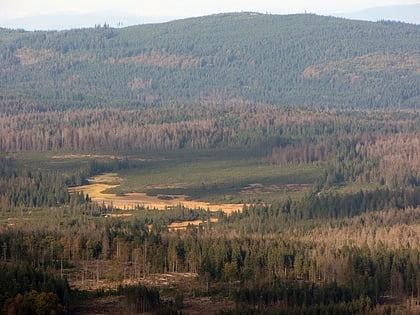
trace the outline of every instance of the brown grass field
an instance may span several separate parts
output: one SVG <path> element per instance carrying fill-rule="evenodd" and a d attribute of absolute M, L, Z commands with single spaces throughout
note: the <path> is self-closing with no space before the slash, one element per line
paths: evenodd
<path fill-rule="evenodd" d="M 175 206 L 182 205 L 191 209 L 208 209 L 211 211 L 217 211 L 221 210 L 226 213 L 229 214 L 235 211 L 242 210 L 244 204 L 231 204 L 227 203 L 223 204 L 213 204 L 202 201 L 187 200 L 189 196 L 183 195 L 165 195 L 165 198 L 159 195 L 155 196 L 150 196 L 145 193 L 129 193 L 122 195 L 104 193 L 107 189 L 117 187 L 122 180 L 116 173 L 105 173 L 107 174 L 98 175 L 89 179 L 90 184 L 76 187 L 69 188 L 70 193 L 83 191 L 82 192 L 90 197 L 94 201 L 100 204 L 104 204 L 108 206 L 112 205 L 114 207 L 124 210 L 131 210 L 138 206 L 151 209 L 164 210 Z"/>
<path fill-rule="evenodd" d="M 195 220 L 191 221 L 173 222 L 172 223 L 168 225 L 169 232 L 170 231 L 185 230 L 189 225 L 193 225 L 197 226 L 199 225 L 206 224 L 206 222 L 202 220 Z M 210 222 L 218 222 L 218 219 L 216 218 L 210 218 Z"/>

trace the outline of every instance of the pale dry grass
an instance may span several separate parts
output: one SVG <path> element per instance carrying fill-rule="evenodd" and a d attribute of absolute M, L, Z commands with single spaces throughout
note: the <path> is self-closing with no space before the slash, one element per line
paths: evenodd
<path fill-rule="evenodd" d="M 193 315 L 210 314 L 216 314 L 223 310 L 227 310 L 234 307 L 234 303 L 225 298 L 196 297 L 191 294 L 192 288 L 196 288 L 200 290 L 204 289 L 203 285 L 199 283 L 198 274 L 189 272 L 169 272 L 162 274 L 139 275 L 134 278 L 132 273 L 127 273 L 126 278 L 119 281 L 114 281 L 102 278 L 102 271 L 111 269 L 112 267 L 103 262 L 100 262 L 100 271 L 101 275 L 100 279 L 97 278 L 98 264 L 84 265 L 85 275 L 85 279 L 82 281 L 82 274 L 80 270 L 76 273 L 71 275 L 71 287 L 91 291 L 99 289 L 106 291 L 111 291 L 116 290 L 119 285 L 142 285 L 159 289 L 162 300 L 167 301 L 173 301 L 174 297 L 173 293 L 165 293 L 164 289 L 170 288 L 175 290 L 183 295 L 183 307 L 179 310 L 184 313 Z M 105 297 L 97 298 L 90 300 L 78 305 L 75 310 L 74 314 L 127 314 L 127 304 L 123 297 L 110 295 Z"/>
<path fill-rule="evenodd" d="M 164 195 L 169 198 L 160 199 L 158 195 L 154 196 L 150 196 L 145 193 L 129 193 L 122 195 L 104 193 L 107 189 L 117 187 L 122 180 L 116 173 L 105 173 L 107 174 L 98 175 L 89 179 L 90 184 L 76 187 L 68 188 L 71 193 L 81 191 L 95 202 L 125 210 L 129 210 L 141 207 L 159 210 L 163 210 L 180 205 L 192 209 L 207 209 L 214 212 L 220 210 L 228 214 L 229 214 L 235 211 L 239 211 L 243 208 L 243 204 L 213 204 L 203 201 L 199 201 L 187 200 L 189 196 L 183 195 Z"/>
<path fill-rule="evenodd" d="M 168 225 L 168 227 L 169 231 L 186 230 L 186 228 L 190 225 L 192 225 L 197 226 L 206 224 L 208 222 L 201 220 L 192 220 L 190 221 L 174 222 Z M 210 222 L 215 223 L 213 222 L 218 222 L 218 218 L 210 218 Z"/>

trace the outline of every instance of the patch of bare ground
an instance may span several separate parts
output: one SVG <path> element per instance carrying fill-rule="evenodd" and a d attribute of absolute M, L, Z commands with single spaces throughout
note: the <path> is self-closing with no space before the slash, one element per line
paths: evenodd
<path fill-rule="evenodd" d="M 134 265 L 125 264 L 124 273 L 117 274 L 113 271 L 113 267 L 109 261 L 102 261 L 99 263 L 88 263 L 72 270 L 64 270 L 63 274 L 68 279 L 70 286 L 82 290 L 91 291 L 100 289 L 105 291 L 110 290 L 116 290 L 121 285 L 143 285 L 149 287 L 155 287 L 161 289 L 178 287 L 182 290 L 196 286 L 198 282 L 197 280 L 198 276 L 196 273 L 186 272 L 180 273 L 171 272 L 159 274 L 153 274 L 145 275 L 141 274 L 140 270 L 137 270 L 137 275 Z M 112 277 L 120 277 L 122 278 L 112 280 Z M 140 265 L 136 268 L 140 269 Z"/>
<path fill-rule="evenodd" d="M 200 282 L 196 273 L 175 273 L 153 274 L 146 276 L 130 277 L 124 280 L 118 281 L 109 281 L 102 278 L 96 279 L 94 273 L 98 266 L 91 264 L 84 270 L 85 278 L 82 279 L 82 273 L 79 272 L 70 279 L 70 285 L 79 289 L 88 291 L 97 289 L 110 290 L 114 290 L 120 285 L 143 285 L 150 288 L 153 287 L 159 289 L 162 301 L 167 302 L 174 301 L 174 291 L 183 296 L 183 301 L 181 311 L 190 315 L 201 314 L 213 314 L 234 307 L 234 303 L 224 298 L 215 299 L 208 297 L 197 297 L 193 295 L 193 288 L 203 289 L 203 285 Z M 127 305 L 124 297 L 111 295 L 85 302 L 74 308 L 74 314 L 122 314 L 126 311 Z M 88 277 L 91 272 L 91 278 Z"/>
<path fill-rule="evenodd" d="M 159 289 L 168 288 L 175 288 L 178 292 L 183 294 L 183 306 L 179 311 L 192 315 L 211 314 L 215 314 L 220 311 L 229 309 L 234 307 L 234 303 L 224 298 L 198 297 L 193 295 L 192 290 L 194 288 L 202 290 L 205 290 L 204 286 L 200 282 L 196 273 L 168 273 L 164 274 L 157 274 L 146 277 L 142 283 L 147 286 L 161 288 Z M 168 301 L 172 300 L 174 297 L 162 294 L 162 299 Z"/>
<path fill-rule="evenodd" d="M 190 225 L 198 226 L 200 225 L 204 225 L 208 222 L 207 221 L 199 220 L 192 220 L 192 221 L 172 222 L 172 223 L 168 225 L 168 230 L 171 231 L 186 230 L 186 228 Z M 216 218 L 210 218 L 210 222 L 218 222 L 218 219 Z"/>

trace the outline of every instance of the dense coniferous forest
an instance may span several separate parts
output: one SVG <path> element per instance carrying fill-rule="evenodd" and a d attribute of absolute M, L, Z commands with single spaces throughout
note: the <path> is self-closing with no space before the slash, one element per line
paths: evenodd
<path fill-rule="evenodd" d="M 107 26 L 56 32 L 30 32 L 0 29 L 0 314 L 136 314 L 140 313 L 171 314 L 417 314 L 420 310 L 420 116 L 418 110 L 420 81 L 420 26 L 384 21 L 372 23 L 305 14 L 285 16 L 239 12 L 118 29 Z"/>
<path fill-rule="evenodd" d="M 372 23 L 306 14 L 302 15 L 279 16 L 266 14 L 238 13 L 195 18 L 154 25 L 146 25 L 115 29 L 105 25 L 94 28 L 55 32 L 29 32 L 0 29 L 1 75 L 2 98 L 15 108 L 61 109 L 65 108 L 134 107 L 153 105 L 195 105 L 199 103 L 218 103 L 222 100 L 237 98 L 264 103 L 315 108 L 414 108 L 419 99 L 419 26 L 385 21 Z"/>

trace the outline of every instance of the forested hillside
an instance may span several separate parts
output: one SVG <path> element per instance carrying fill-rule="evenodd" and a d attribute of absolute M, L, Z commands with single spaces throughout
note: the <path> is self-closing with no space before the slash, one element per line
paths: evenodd
<path fill-rule="evenodd" d="M 393 22 L 362 22 L 307 14 L 282 16 L 247 13 L 217 15 L 176 21 L 168 23 L 145 25 L 116 29 L 103 25 L 95 28 L 54 32 L 30 32 L 0 29 L 0 98 L 2 111 L 23 108 L 48 109 L 114 107 L 135 107 L 152 105 L 212 103 L 217 104 L 229 99 L 238 98 L 248 101 L 291 106 L 318 108 L 413 108 L 420 99 L 420 26 Z"/>
<path fill-rule="evenodd" d="M 159 24 L 113 29 L 105 25 L 94 28 L 57 32 L 29 32 L 1 29 L 0 39 L 0 314 L 177 314 L 420 314 L 420 114 L 418 110 L 420 82 L 420 26 L 387 22 L 372 23 L 309 15 L 278 16 L 243 13 L 218 15 Z"/>

